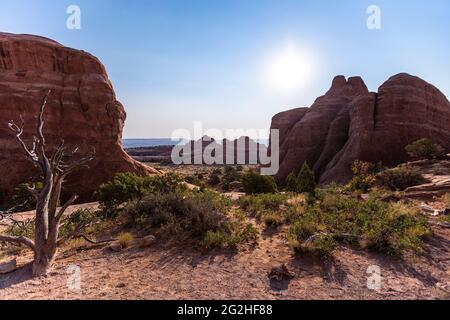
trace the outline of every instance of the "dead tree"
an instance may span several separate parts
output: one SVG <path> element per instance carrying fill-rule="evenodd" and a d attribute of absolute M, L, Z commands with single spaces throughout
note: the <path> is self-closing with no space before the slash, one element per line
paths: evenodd
<path fill-rule="evenodd" d="M 57 250 L 59 229 L 61 220 L 67 208 L 74 203 L 78 196 L 73 196 L 60 208 L 58 208 L 61 192 L 63 182 L 68 175 L 94 159 L 95 150 L 91 152 L 88 156 L 82 157 L 75 160 L 78 148 L 68 151 L 64 145 L 64 140 L 59 144 L 49 158 L 46 154 L 46 141 L 43 133 L 44 123 L 44 114 L 50 92 L 50 90 L 42 101 L 37 121 L 37 135 L 33 137 L 33 142 L 30 149 L 22 138 L 25 123 L 22 117 L 20 126 L 13 121 L 9 122 L 9 127 L 13 132 L 27 159 L 40 170 L 43 180 L 43 186 L 42 190 L 37 190 L 30 185 L 28 189 L 36 199 L 35 240 L 24 237 L 17 237 L 0 235 L 0 241 L 24 245 L 30 248 L 34 253 L 34 258 L 32 268 L 34 276 L 39 276 L 46 275 L 50 270 L 55 258 Z"/>

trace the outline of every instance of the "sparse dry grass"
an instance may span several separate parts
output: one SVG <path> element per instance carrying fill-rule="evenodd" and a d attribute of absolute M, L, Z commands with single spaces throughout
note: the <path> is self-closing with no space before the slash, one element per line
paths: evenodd
<path fill-rule="evenodd" d="M 122 246 L 123 248 L 127 248 L 131 246 L 132 245 L 134 240 L 134 236 L 131 233 L 127 232 L 123 232 L 118 235 L 117 240 Z"/>

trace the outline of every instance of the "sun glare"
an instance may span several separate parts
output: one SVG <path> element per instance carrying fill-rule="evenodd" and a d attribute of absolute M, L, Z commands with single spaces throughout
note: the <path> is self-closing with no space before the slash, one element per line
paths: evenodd
<path fill-rule="evenodd" d="M 301 88 L 309 79 L 311 67 L 311 62 L 307 55 L 291 45 L 277 53 L 270 61 L 268 65 L 267 78 L 270 86 L 279 93 L 289 94 Z"/>

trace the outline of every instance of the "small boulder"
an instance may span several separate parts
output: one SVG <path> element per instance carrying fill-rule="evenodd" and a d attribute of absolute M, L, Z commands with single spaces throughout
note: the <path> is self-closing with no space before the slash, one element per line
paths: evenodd
<path fill-rule="evenodd" d="M 18 260 L 14 259 L 10 261 L 5 263 L 0 263 L 0 274 L 5 274 L 13 272 L 17 267 L 17 261 Z"/>
<path fill-rule="evenodd" d="M 270 280 L 274 280 L 281 281 L 285 279 L 291 279 L 295 277 L 295 273 L 294 273 L 290 271 L 289 270 L 285 264 L 283 264 L 279 266 L 273 267 L 268 275 L 268 276 Z"/>
<path fill-rule="evenodd" d="M 152 235 L 149 235 L 145 237 L 141 239 L 140 239 L 138 244 L 140 248 L 146 248 L 151 246 L 155 243 L 156 239 L 156 237 Z"/>

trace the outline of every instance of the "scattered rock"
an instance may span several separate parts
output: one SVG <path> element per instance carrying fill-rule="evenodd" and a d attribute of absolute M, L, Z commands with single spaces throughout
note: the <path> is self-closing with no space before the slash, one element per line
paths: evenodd
<path fill-rule="evenodd" d="M 411 187 L 406 189 L 405 192 L 406 197 L 414 199 L 428 199 L 432 200 L 433 198 L 442 196 L 446 194 L 446 193 L 450 193 L 450 178 L 446 176 L 440 179 L 436 179 L 431 183 L 424 184 L 416 186 Z"/>
<path fill-rule="evenodd" d="M 17 267 L 17 261 L 18 260 L 14 259 L 10 261 L 5 263 L 0 263 L 0 274 L 5 274 L 13 272 Z"/>
<path fill-rule="evenodd" d="M 448 212 L 447 211 L 446 209 L 437 209 L 432 207 L 425 203 L 422 203 L 421 206 L 420 206 L 423 211 L 431 215 L 432 216 L 437 216 L 444 215 Z"/>
<path fill-rule="evenodd" d="M 151 246 L 155 243 L 156 239 L 156 237 L 152 235 L 149 235 L 145 237 L 141 239 L 140 239 L 138 244 L 140 248 L 146 248 Z"/>
<path fill-rule="evenodd" d="M 449 229 L 450 227 L 450 223 L 448 222 L 438 222 L 437 225 L 443 228 Z"/>
<path fill-rule="evenodd" d="M 360 196 L 361 200 L 367 201 L 369 199 L 370 195 L 368 194 L 361 194 Z"/>
<path fill-rule="evenodd" d="M 291 279 L 295 277 L 295 273 L 294 273 L 290 271 L 289 270 L 285 264 L 283 264 L 279 266 L 273 267 L 268 275 L 268 276 L 270 280 L 274 280 L 281 281 L 285 279 Z"/>
<path fill-rule="evenodd" d="M 125 288 L 126 286 L 126 284 L 122 282 L 120 284 L 119 282 L 116 286 L 116 288 Z"/>

